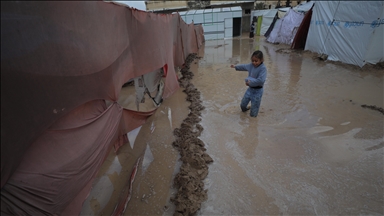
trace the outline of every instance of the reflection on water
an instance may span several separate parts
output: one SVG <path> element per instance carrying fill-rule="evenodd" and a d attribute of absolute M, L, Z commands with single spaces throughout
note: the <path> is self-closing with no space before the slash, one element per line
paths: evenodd
<path fill-rule="evenodd" d="M 168 108 L 168 118 L 170 125 L 171 128 L 173 128 L 172 123 L 172 115 L 171 108 Z"/>
<path fill-rule="evenodd" d="M 359 106 L 365 103 L 383 107 L 383 75 L 373 71 L 372 75 L 337 64 L 319 62 L 313 59 L 310 53 L 289 51 L 288 46 L 267 44 L 262 37 L 258 37 L 252 42 L 247 38 L 228 40 L 224 42 L 233 49 L 212 52 L 210 48 L 205 47 L 204 58 L 200 64 L 194 80 L 195 85 L 202 93 L 205 108 L 202 124 L 205 128 L 201 138 L 207 145 L 208 153 L 212 156 L 215 162 L 211 165 L 206 186 L 209 190 L 208 201 L 203 204 L 200 215 L 224 214 L 262 215 L 293 214 L 319 215 L 340 214 L 346 215 L 357 214 L 383 214 L 383 164 L 381 143 L 383 143 L 383 119 L 380 113 L 368 112 Z M 256 119 L 250 118 L 248 113 L 241 113 L 239 106 L 243 94 L 246 89 L 242 81 L 246 74 L 229 69 L 229 64 L 248 63 L 252 52 L 257 49 L 263 51 L 268 72 L 260 113 Z M 365 149 L 377 149 L 373 153 Z M 218 59 L 227 59 L 226 63 Z"/>
<path fill-rule="evenodd" d="M 107 205 L 116 193 L 115 192 L 115 185 L 116 179 L 120 176 L 122 170 L 122 166 L 119 161 L 118 156 L 110 154 L 109 158 L 105 161 L 102 172 L 103 172 L 103 175 L 96 178 L 94 181 L 92 189 L 86 201 L 84 202 L 82 212 L 79 214 L 84 215 L 99 215 L 101 212 Z"/>
<path fill-rule="evenodd" d="M 142 164 L 142 174 L 146 174 L 145 173 L 150 164 L 153 162 L 154 158 L 149 146 L 147 145 L 144 155 L 144 156 Z"/>
<path fill-rule="evenodd" d="M 141 126 L 127 133 L 127 138 L 128 136 L 129 143 L 132 149 L 134 148 L 134 144 L 138 134 L 140 132 Z"/>

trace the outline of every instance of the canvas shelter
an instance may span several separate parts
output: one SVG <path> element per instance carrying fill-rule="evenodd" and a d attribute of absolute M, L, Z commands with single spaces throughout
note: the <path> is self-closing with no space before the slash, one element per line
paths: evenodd
<path fill-rule="evenodd" d="M 286 14 L 291 8 L 289 7 L 285 7 L 283 8 L 278 8 L 278 18 L 280 18 L 280 19 L 284 17 Z"/>
<path fill-rule="evenodd" d="M 315 3 L 311 1 L 309 2 L 304 2 L 292 8 L 288 7 L 278 9 L 277 15 L 272 22 L 270 27 L 267 31 L 265 35 L 268 39 L 266 40 L 273 43 L 279 43 L 292 44 L 298 30 L 300 29 L 300 37 L 295 40 L 304 40 L 305 42 L 307 30 L 308 26 L 299 28 L 303 21 L 305 14 L 309 12 Z M 303 45 L 298 45 L 298 42 L 296 46 L 305 46 Z M 309 19 L 311 18 L 311 15 L 308 15 Z"/>
<path fill-rule="evenodd" d="M 310 24 L 312 16 L 312 7 L 305 15 L 298 29 L 291 45 L 291 48 L 294 49 L 304 49 L 305 47 L 306 42 L 308 34 Z"/>
<path fill-rule="evenodd" d="M 193 22 L 196 24 L 201 24 L 203 28 L 204 32 L 204 36 L 205 40 L 213 40 L 217 39 L 230 38 L 241 35 L 242 8 L 239 6 L 235 7 L 230 7 L 207 9 L 195 10 L 191 10 L 179 13 L 182 19 L 187 23 Z"/>
<path fill-rule="evenodd" d="M 253 17 L 258 17 L 257 23 L 258 23 L 255 34 L 258 35 L 264 35 L 267 31 L 276 16 L 278 9 L 271 9 L 267 10 L 256 10 L 251 12 L 251 24 L 253 20 Z"/>
<path fill-rule="evenodd" d="M 292 8 L 294 10 L 298 12 L 302 12 L 305 13 L 307 12 L 313 7 L 314 3 L 315 2 L 311 1 L 309 2 L 305 2 L 301 3 L 298 5 Z"/>
<path fill-rule="evenodd" d="M 368 63 L 375 64 L 384 61 L 384 44 L 383 36 L 384 28 L 384 1 L 316 1 L 313 9 L 313 13 L 306 43 L 305 50 L 309 50 L 320 54 L 324 54 L 328 56 L 328 60 L 339 61 L 350 64 L 357 65 L 361 67 Z"/>
<path fill-rule="evenodd" d="M 269 36 L 273 29 L 278 19 L 280 19 L 284 17 L 286 13 L 290 8 L 291 7 L 286 7 L 284 8 L 280 8 L 276 9 L 278 10 L 276 15 L 273 19 L 271 23 L 264 34 L 262 34 L 266 37 L 270 37 Z"/>
<path fill-rule="evenodd" d="M 291 7 L 287 7 L 279 8 L 277 14 L 280 19 L 284 17 L 290 9 L 292 9 L 297 12 L 302 13 L 307 13 L 312 7 L 314 3 L 315 2 L 312 1 L 308 2 L 303 2 L 299 4 L 292 8 Z"/>
<path fill-rule="evenodd" d="M 181 67 L 190 53 L 196 53 L 204 41 L 202 25 L 186 24 L 178 14 L 155 14 L 101 1 L 72 1 L 68 2 L 56 1 L 1 1 L 1 177 L 1 213 L 5 215 L 78 215 L 92 185 L 93 180 L 111 149 L 125 143 L 127 133 L 142 125 L 155 110 L 144 112 L 130 109 L 118 103 L 122 85 L 131 79 L 142 76 L 162 68 L 165 73 L 163 99 L 169 98 L 179 87 L 175 67 Z"/>
<path fill-rule="evenodd" d="M 302 21 L 304 17 L 303 13 L 296 12 L 295 10 L 291 9 L 289 9 L 285 16 L 281 19 L 278 19 L 275 24 L 273 29 L 267 38 L 267 41 L 273 43 L 278 43 L 291 44 Z"/>

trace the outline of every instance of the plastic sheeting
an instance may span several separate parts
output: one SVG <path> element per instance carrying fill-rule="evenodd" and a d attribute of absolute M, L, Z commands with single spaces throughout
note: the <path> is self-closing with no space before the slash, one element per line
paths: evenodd
<path fill-rule="evenodd" d="M 71 2 L 49 1 L 33 2 L 1 1 L 1 111 L 1 188 L 1 210 L 3 214 L 22 215 L 26 214 L 37 215 L 74 215 L 79 214 L 82 204 L 90 190 L 91 183 L 113 145 L 118 146 L 127 141 L 126 133 L 142 125 L 148 117 L 156 111 L 139 112 L 122 108 L 117 102 L 122 85 L 129 80 L 163 67 L 166 73 L 163 98 L 167 98 L 179 88 L 174 66 L 182 66 L 188 54 L 195 53 L 204 41 L 202 27 L 184 23 L 178 14 L 164 15 L 145 12 L 110 3 L 99 1 L 75 1 Z M 107 108 L 105 100 L 112 101 L 111 105 Z"/>
<path fill-rule="evenodd" d="M 357 65 L 361 67 L 368 63 L 374 64 L 378 62 L 384 61 L 383 53 L 384 47 L 383 43 L 384 21 L 384 1 L 316 1 L 314 7 L 305 50 L 309 50 L 315 52 L 328 55 L 328 59 L 334 61 L 340 61 L 345 63 Z"/>
<path fill-rule="evenodd" d="M 296 34 L 297 30 L 301 23 L 304 17 L 304 14 L 300 13 L 297 12 L 291 9 L 287 12 L 287 13 L 281 20 L 280 22 L 276 22 L 274 28 L 267 39 L 268 42 L 274 43 L 278 43 L 291 44 Z"/>

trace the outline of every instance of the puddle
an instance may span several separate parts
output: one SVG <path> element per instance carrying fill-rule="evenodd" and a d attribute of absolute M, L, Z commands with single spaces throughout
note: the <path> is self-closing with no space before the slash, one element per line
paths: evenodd
<path fill-rule="evenodd" d="M 196 215 L 383 215 L 384 190 L 383 177 L 384 164 L 383 159 L 384 127 L 382 113 L 360 106 L 364 104 L 377 107 L 384 107 L 383 73 L 372 67 L 361 69 L 330 62 L 319 61 L 309 52 L 280 52 L 288 46 L 268 44 L 262 36 L 251 40 L 245 36 L 229 40 L 206 41 L 199 54 L 204 57 L 190 67 L 194 74 L 192 82 L 201 94 L 202 104 L 205 108 L 202 112 L 200 125 L 204 128 L 199 138 L 204 142 L 208 153 L 214 161 L 209 167 L 208 176 L 202 181 L 207 192 L 207 200 L 203 203 Z M 141 166 L 133 186 L 133 194 L 126 211 L 126 215 L 173 215 L 175 207 L 170 200 L 178 190 L 173 187 L 173 179 L 180 168 L 179 155 L 171 144 L 175 139 L 173 132 L 187 116 L 190 103 L 186 101 L 186 97 L 181 88 L 177 93 L 165 100 L 153 116 L 137 131 L 131 132 L 136 138 L 133 146 L 124 145 L 117 157 L 122 170 L 108 167 L 114 166 L 116 157 L 111 152 L 98 176 L 99 188 L 95 186 L 83 207 L 83 215 L 110 215 L 121 191 L 128 178 L 136 159 L 150 149 L 152 162 L 146 164 L 145 169 Z M 268 72 L 259 117 L 250 119 L 249 112 L 241 113 L 239 105 L 246 88 L 243 81 L 248 74 L 230 69 L 229 64 L 248 63 L 251 55 L 256 48 L 263 51 Z"/>

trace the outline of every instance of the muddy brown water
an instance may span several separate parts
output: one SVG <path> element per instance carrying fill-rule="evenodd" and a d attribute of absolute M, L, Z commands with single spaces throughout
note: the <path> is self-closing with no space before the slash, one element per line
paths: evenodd
<path fill-rule="evenodd" d="M 275 45 L 268 43 L 260 36 L 253 40 L 242 37 L 228 40 L 207 41 L 198 53 L 201 57 L 190 64 L 194 76 L 192 82 L 201 94 L 202 105 L 206 108 L 201 112 L 201 125 L 204 129 L 199 136 L 214 162 L 208 165 L 209 173 L 203 182 L 207 193 L 207 198 L 196 215 L 356 215 L 360 214 L 383 215 L 384 191 L 383 175 L 384 171 L 384 120 L 382 112 L 362 107 L 362 105 L 384 107 L 383 67 L 359 67 L 318 60 L 313 53 L 290 51 L 286 45 Z M 112 150 L 94 182 L 93 188 L 83 206 L 82 215 L 111 215 L 122 190 L 127 183 L 136 159 L 142 157 L 134 183 L 132 196 L 124 215 L 173 215 L 176 206 L 170 201 L 177 191 L 173 186 L 173 180 L 181 165 L 179 153 L 172 145 L 175 140 L 173 132 L 188 115 L 189 111 L 185 93 L 182 87 L 161 105 L 154 115 L 150 117 L 144 125 L 129 134 L 131 144 L 123 145 L 117 156 Z M 229 64 L 248 63 L 252 52 L 258 49 L 263 50 L 268 73 L 258 118 L 251 118 L 248 112 L 242 114 L 239 105 L 246 88 L 243 81 L 247 74 L 230 68 Z"/>

